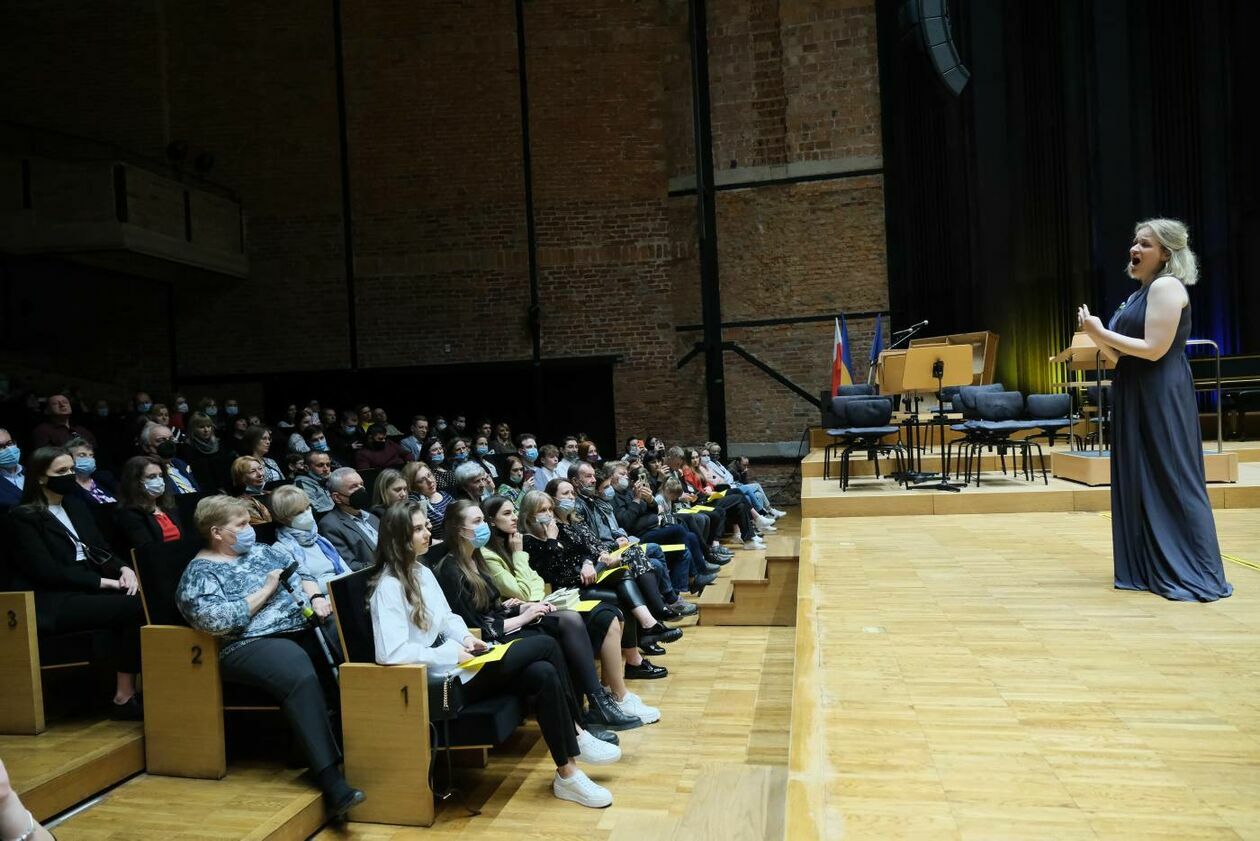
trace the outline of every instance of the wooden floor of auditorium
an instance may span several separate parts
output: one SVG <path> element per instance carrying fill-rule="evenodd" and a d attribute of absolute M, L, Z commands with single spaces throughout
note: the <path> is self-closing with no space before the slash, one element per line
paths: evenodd
<path fill-rule="evenodd" d="M 1110 523 L 1104 510 L 1074 510 L 1022 480 L 993 478 L 1011 494 L 1026 494 L 1017 513 L 856 515 L 839 508 L 821 508 L 819 516 L 787 519 L 780 543 L 800 541 L 795 627 L 692 627 L 660 662 L 671 666 L 670 678 L 632 687 L 664 712 L 661 723 L 622 734 L 623 761 L 591 773 L 615 793 L 614 807 L 598 812 L 558 802 L 549 795 L 550 761 L 535 728 L 527 725 L 482 768 L 457 768 L 457 778 L 482 814 L 471 818 L 455 801 L 442 804 L 432 829 L 353 824 L 325 828 L 309 784 L 281 767 L 235 764 L 224 781 L 206 782 L 137 775 L 55 828 L 59 839 L 299 839 L 386 841 L 427 838 L 508 839 L 806 841 L 813 839 L 1260 839 L 1260 498 L 1247 489 L 1214 512 L 1234 597 L 1211 604 L 1183 604 L 1112 589 Z M 89 736 L 99 753 L 137 739 L 134 726 L 104 724 L 30 737 L 0 737 L 0 753 L 24 789 L 38 796 L 40 776 Z M 732 579 L 774 575 L 777 567 L 749 554 L 729 567 L 706 598 L 738 601 L 753 591 Z M 839 491 L 806 474 L 803 485 L 833 497 Z"/>

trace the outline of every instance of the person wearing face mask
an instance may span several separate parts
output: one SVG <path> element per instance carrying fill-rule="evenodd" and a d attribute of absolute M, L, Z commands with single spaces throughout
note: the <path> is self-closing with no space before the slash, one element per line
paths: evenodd
<path fill-rule="evenodd" d="M 497 494 L 511 500 L 514 504 L 518 504 L 523 494 L 537 487 L 531 470 L 528 476 L 523 461 L 516 454 L 505 457 L 505 471 L 503 480 L 497 489 Z"/>
<path fill-rule="evenodd" d="M 539 454 L 536 438 L 532 433 L 522 433 L 518 439 L 518 445 L 517 454 L 522 460 L 527 468 L 534 469 L 536 465 Z"/>
<path fill-rule="evenodd" d="M 149 423 L 140 432 L 141 454 L 153 456 L 160 460 L 163 464 L 169 491 L 175 495 L 198 492 L 198 485 L 187 462 L 177 457 L 177 447 L 171 439 L 171 431 L 169 427 Z"/>
<path fill-rule="evenodd" d="M 304 437 L 304 432 L 315 423 L 309 413 L 303 412 L 297 416 L 293 430 L 289 433 L 286 446 L 288 452 L 303 454 L 308 452 L 310 448 Z"/>
<path fill-rule="evenodd" d="M 136 594 L 140 585 L 134 572 L 109 551 L 90 511 L 75 495 L 77 486 L 72 455 L 61 447 L 38 448 L 31 456 L 21 503 L 8 514 L 12 544 L 9 589 L 34 591 L 37 628 L 40 636 L 95 630 L 109 631 L 108 655 L 116 672 L 113 717 L 138 720 L 143 712 L 136 691 L 136 675 L 140 669 L 140 627 L 144 622 L 143 606 Z"/>
<path fill-rule="evenodd" d="M 224 414 L 230 419 L 236 418 L 240 413 L 239 405 L 237 400 L 229 397 L 224 400 Z"/>
<path fill-rule="evenodd" d="M 357 413 L 353 410 L 344 410 L 338 424 L 326 429 L 328 441 L 335 459 L 340 463 L 346 465 L 354 464 L 355 454 L 365 446 L 365 433 L 359 426 Z"/>
<path fill-rule="evenodd" d="M 173 496 L 168 492 L 160 461 L 149 456 L 135 456 L 127 461 L 123 467 L 119 503 L 114 517 L 128 550 L 156 542 L 171 542 L 179 540 L 183 535 Z"/>
<path fill-rule="evenodd" d="M 721 463 L 721 446 L 714 442 L 707 442 L 699 451 L 701 475 L 714 486 L 726 484 L 736 489 L 748 499 L 754 508 L 755 522 L 765 531 L 775 531 L 774 520 L 787 514 L 772 508 L 762 486 L 758 483 L 738 482 L 728 469 Z"/>
<path fill-rule="evenodd" d="M 328 480 L 333 470 L 330 456 L 325 452 L 311 450 L 304 455 L 306 469 L 304 473 L 296 477 L 294 485 L 306 495 L 316 515 L 321 515 L 333 509 L 334 503 L 327 489 Z"/>
<path fill-rule="evenodd" d="M 407 462 L 411 460 L 410 453 L 397 442 L 388 438 L 386 427 L 380 424 L 373 424 L 367 429 L 365 446 L 355 452 L 354 465 L 358 470 L 400 468 Z"/>
<path fill-rule="evenodd" d="M 186 433 L 187 425 L 187 421 L 191 413 L 191 407 L 186 397 L 180 394 L 176 394 L 171 404 L 170 422 L 173 428 Z"/>
<path fill-rule="evenodd" d="M 21 450 L 14 441 L 10 433 L 5 428 L 0 428 L 0 513 L 20 503 L 25 481 L 25 476 L 21 461 Z"/>
<path fill-rule="evenodd" d="M 453 491 L 455 487 L 452 472 L 447 466 L 448 462 L 445 447 L 441 440 L 433 437 L 426 445 L 426 456 L 425 461 L 432 472 L 439 489 L 445 491 Z"/>
<path fill-rule="evenodd" d="M 221 448 L 216 428 L 211 418 L 200 412 L 195 412 L 187 419 L 187 430 L 184 441 L 177 446 L 177 455 L 187 463 L 200 488 L 220 490 L 230 487 L 230 467 L 235 455 Z"/>
<path fill-rule="evenodd" d="M 539 599 L 530 601 L 506 596 L 499 592 L 482 552 L 494 534 L 479 505 L 461 499 L 448 513 L 446 528 L 446 554 L 435 566 L 435 574 L 451 608 L 471 628 L 480 629 L 483 641 L 495 643 L 542 634 L 552 637 L 560 644 L 568 669 L 573 700 L 578 710 L 582 709 L 584 694 L 590 701 L 591 710 L 586 719 L 594 737 L 612 741 L 616 738 L 595 732 L 595 728 L 629 729 L 643 725 L 642 721 L 618 708 L 601 684 L 595 670 L 592 643 L 581 615 L 573 610 L 558 610 Z M 614 605 L 601 606 L 601 640 L 611 624 L 616 624 L 613 650 L 620 667 L 620 655 L 616 645 L 621 639 L 620 613 Z"/>
<path fill-rule="evenodd" d="M 592 441 L 583 439 L 578 444 L 578 463 L 587 463 L 597 468 L 602 465 L 603 460 L 598 451 L 596 444 Z"/>
<path fill-rule="evenodd" d="M 303 433 L 303 437 L 310 451 L 327 454 L 334 470 L 345 465 L 339 462 L 329 443 L 325 429 L 319 425 L 311 425 Z"/>
<path fill-rule="evenodd" d="M 243 456 L 236 459 L 231 465 L 232 487 L 235 496 L 246 506 L 250 513 L 250 526 L 272 522 L 272 515 L 261 499 L 264 493 L 265 479 L 265 468 L 260 460 L 251 456 Z"/>
<path fill-rule="evenodd" d="M 277 528 L 277 538 L 274 548 L 286 552 L 298 563 L 309 602 L 320 620 L 326 619 L 331 613 L 331 604 L 326 595 L 328 580 L 350 571 L 350 566 L 340 555 L 330 541 L 319 534 L 313 509 L 305 494 L 294 485 L 285 485 L 277 488 L 272 495 L 272 509 Z"/>
<path fill-rule="evenodd" d="M 360 474 L 352 468 L 340 468 L 329 475 L 328 489 L 335 504 L 335 508 L 319 520 L 319 531 L 336 549 L 339 555 L 356 571 L 372 564 L 379 537 L 379 519 L 368 510 L 371 504 L 370 495 Z"/>
<path fill-rule="evenodd" d="M 75 476 L 79 487 L 76 496 L 90 506 L 110 504 L 118 501 L 118 483 L 108 471 L 98 470 L 94 447 L 83 439 L 75 438 L 67 442 L 66 448 L 75 459 Z"/>
<path fill-rule="evenodd" d="M 469 457 L 469 461 L 482 467 L 493 481 L 498 478 L 498 469 L 490 459 L 489 437 L 483 434 L 475 437 L 472 442 L 472 447 Z"/>
<path fill-rule="evenodd" d="M 276 699 L 304 751 L 311 771 L 332 816 L 339 817 L 365 800 L 364 793 L 350 786 L 338 767 L 341 757 L 330 714 L 339 710 L 339 690 L 322 646 L 296 603 L 280 586 L 281 573 L 290 562 L 289 554 L 257 542 L 245 505 L 230 497 L 217 495 L 199 501 L 195 515 L 196 528 L 206 544 L 183 572 L 177 590 L 178 609 L 191 626 L 220 638 L 219 658 L 223 680 L 255 687 Z M 294 590 L 317 582 L 298 571 L 289 579 Z"/>

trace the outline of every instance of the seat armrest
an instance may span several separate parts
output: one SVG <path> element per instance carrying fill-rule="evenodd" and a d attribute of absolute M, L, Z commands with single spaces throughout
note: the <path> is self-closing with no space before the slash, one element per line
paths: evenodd
<path fill-rule="evenodd" d="M 152 774 L 220 780 L 226 773 L 222 690 L 217 640 L 207 633 L 183 626 L 147 625 L 141 628 L 142 663 L 145 705 L 145 743 L 147 771 Z"/>
<path fill-rule="evenodd" d="M 4 676 L 3 689 L 0 693 L 0 734 L 37 735 L 46 729 L 43 699 L 34 593 L 30 591 L 0 592 L 0 675 Z"/>

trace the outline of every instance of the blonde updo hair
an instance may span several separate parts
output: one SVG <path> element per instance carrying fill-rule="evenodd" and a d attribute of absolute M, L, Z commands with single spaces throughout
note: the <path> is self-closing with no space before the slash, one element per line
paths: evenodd
<path fill-rule="evenodd" d="M 232 520 L 242 515 L 249 515 L 249 509 L 243 502 L 236 498 L 224 495 L 214 495 L 201 499 L 197 504 L 194 515 L 194 523 L 197 531 L 203 539 L 209 542 L 210 538 L 210 530 L 215 527 L 222 527 Z"/>
<path fill-rule="evenodd" d="M 1134 228 L 1135 237 L 1144 228 L 1150 229 L 1155 240 L 1171 255 L 1157 276 L 1171 275 L 1177 278 L 1187 287 L 1196 284 L 1198 279 L 1197 262 L 1195 255 L 1188 245 L 1189 238 L 1187 226 L 1178 220 L 1162 218 L 1157 218 L 1140 222 Z"/>

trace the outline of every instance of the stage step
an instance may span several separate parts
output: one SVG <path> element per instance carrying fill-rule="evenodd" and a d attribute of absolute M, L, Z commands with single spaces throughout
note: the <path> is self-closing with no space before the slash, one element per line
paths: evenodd
<path fill-rule="evenodd" d="M 706 626 L 725 625 L 791 626 L 795 624 L 796 570 L 799 543 L 794 522 L 781 521 L 787 534 L 770 534 L 766 539 L 767 547 L 765 551 L 747 552 L 737 551 L 735 559 L 721 570 L 718 581 L 708 587 L 700 601 L 699 624 Z"/>
<path fill-rule="evenodd" d="M 222 780 L 201 780 L 143 774 L 107 793 L 98 801 L 54 828 L 58 841 L 168 841 L 181 838 L 219 839 L 225 841 L 298 841 L 309 838 L 327 821 L 321 794 L 300 769 L 286 769 L 276 764 L 233 765 Z"/>
<path fill-rule="evenodd" d="M 142 771 L 145 763 L 143 725 L 138 722 L 116 722 L 107 720 L 77 719 L 52 721 L 44 732 L 35 736 L 0 736 L 0 752 L 14 786 L 24 804 L 38 820 L 46 820 Z"/>
<path fill-rule="evenodd" d="M 983 474 L 979 488 L 973 484 L 956 493 L 933 490 L 908 490 L 888 479 L 859 478 L 851 482 L 847 492 L 841 492 L 837 481 L 809 478 L 802 479 L 802 512 L 806 518 L 878 516 L 1015 513 L 1062 511 L 1110 511 L 1110 490 L 1106 487 L 1091 487 L 1053 477 L 1044 485 L 1039 475 L 1034 483 L 1017 476 L 997 474 Z M 1206 487 L 1213 508 L 1260 508 L 1260 463 L 1239 464 L 1239 481 L 1235 484 L 1211 484 Z"/>

